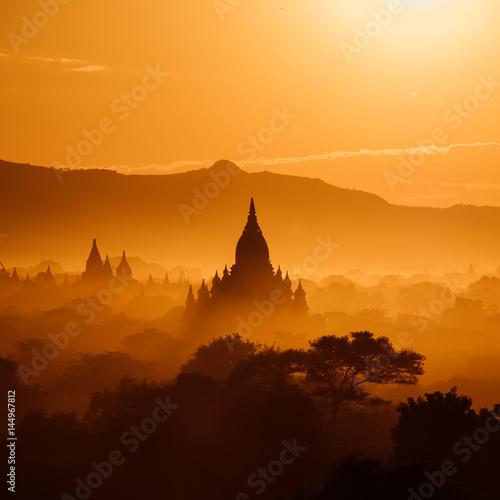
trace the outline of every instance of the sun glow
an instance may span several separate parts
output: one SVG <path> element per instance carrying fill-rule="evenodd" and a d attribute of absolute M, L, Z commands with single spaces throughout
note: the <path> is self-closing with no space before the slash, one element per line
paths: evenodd
<path fill-rule="evenodd" d="M 410 10 L 428 10 L 432 9 L 434 10 L 442 7 L 447 4 L 451 4 L 455 0 L 400 0 L 400 2 L 404 7 L 405 9 Z"/>
<path fill-rule="evenodd" d="M 420 60 L 439 57 L 445 53 L 450 62 L 455 57 L 462 57 L 474 52 L 476 58 L 482 54 L 480 48 L 484 42 L 484 30 L 491 22 L 491 0 L 472 2 L 465 0 L 378 0 L 370 2 L 352 2 L 345 0 L 335 4 L 335 16 L 343 20 L 342 25 L 337 27 L 334 34 L 341 43 L 355 43 L 358 34 L 356 48 L 362 48 L 364 57 L 358 59 L 370 64 L 371 57 L 388 58 L 388 62 L 397 54 L 407 54 L 408 58 L 415 57 Z M 407 61 L 414 64 L 417 60 Z"/>
<path fill-rule="evenodd" d="M 286 105 L 290 113 L 302 117 L 263 150 L 263 156 L 274 158 L 308 155 L 316 152 L 410 147 L 414 138 L 432 130 L 446 108 L 464 100 L 475 87 L 478 76 L 497 75 L 499 43 L 496 24 L 500 14 L 499 0 L 286 0 L 255 0 L 251 2 L 224 2 L 232 7 L 225 12 L 223 23 L 211 3 L 192 12 L 181 4 L 160 0 L 140 6 L 140 20 L 134 3 L 124 3 L 119 24 L 113 5 L 92 0 L 91 8 L 86 4 L 68 10 L 21 48 L 17 55 L 4 44 L 0 51 L 4 74 L 0 103 L 7 119 L 0 125 L 6 157 L 24 160 L 25 139 L 15 134 L 27 121 L 34 125 L 26 132 L 40 163 L 65 162 L 66 145 L 76 145 L 82 138 L 81 129 L 92 127 L 108 114 L 112 102 L 143 77 L 145 67 L 158 65 L 172 76 L 147 98 L 140 110 L 86 159 L 84 165 L 130 165 L 169 164 L 180 159 L 217 159 L 221 152 L 237 161 L 246 160 L 237 147 L 254 131 L 266 125 L 274 108 Z M 498 141 L 488 120 L 498 114 L 494 102 L 476 115 L 475 136 L 465 126 L 452 138 L 455 143 Z M 21 33 L 25 8 L 17 7 L 3 20 L 6 32 Z M 84 45 L 76 29 L 83 23 L 99 23 L 94 35 L 86 34 Z M 51 141 L 46 141 L 36 130 L 49 128 Z M 402 127 L 397 124 L 411 112 L 412 119 Z M 142 151 L 132 146 L 139 140 L 148 146 Z M 133 29 L 140 29 L 134 42 L 127 34 Z M 85 95 L 85 99 L 76 99 L 75 86 Z M 158 16 L 158 2 L 169 10 Z M 318 133 L 309 134 L 310 123 L 314 123 Z M 52 82 L 30 89 L 37 81 Z M 68 123 L 68 105 L 73 110 Z M 173 48 L 171 37 L 180 43 Z"/>

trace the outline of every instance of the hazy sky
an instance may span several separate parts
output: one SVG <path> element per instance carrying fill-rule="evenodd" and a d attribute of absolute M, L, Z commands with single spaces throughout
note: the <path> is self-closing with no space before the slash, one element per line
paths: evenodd
<path fill-rule="evenodd" d="M 186 1 L 148 0 L 142 3 L 124 0 L 20 0 L 0 4 L 0 107 L 0 159 L 46 165 L 62 164 L 130 168 L 157 166 L 191 168 L 219 158 L 230 158 L 249 170 L 263 169 L 263 159 L 275 161 L 266 167 L 299 174 L 320 176 L 337 185 L 371 190 L 394 202 L 443 205 L 461 202 L 500 204 L 499 183 L 490 171 L 500 162 L 500 148 L 480 145 L 500 142 L 498 120 L 500 109 L 500 36 L 498 32 L 499 0 L 197 0 Z M 417 173 L 400 166 L 400 151 L 418 146 L 422 142 L 442 148 L 465 143 L 467 163 L 457 154 L 452 167 L 461 171 L 459 184 L 445 175 L 437 180 L 428 164 Z M 366 160 L 361 171 L 344 157 L 359 151 Z M 427 164 L 439 162 L 447 156 L 445 148 Z M 482 161 L 473 161 L 476 149 Z M 380 167 L 386 159 L 391 167 Z M 461 182 L 473 187 L 473 194 Z M 374 174 L 365 175 L 372 165 Z"/>

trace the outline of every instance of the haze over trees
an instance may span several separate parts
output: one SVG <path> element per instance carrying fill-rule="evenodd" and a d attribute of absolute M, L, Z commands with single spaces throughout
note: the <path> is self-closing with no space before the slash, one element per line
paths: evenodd
<path fill-rule="evenodd" d="M 376 273 L 357 267 L 349 271 L 321 276 L 321 263 L 348 266 L 349 260 L 378 259 L 389 244 L 393 253 L 401 249 L 398 208 L 374 196 L 293 177 L 239 173 L 227 200 L 222 197 L 200 224 L 194 218 L 190 242 L 187 228 L 178 228 L 167 268 L 122 250 L 110 256 L 97 239 L 87 241 L 79 262 L 84 272 L 67 273 L 52 257 L 33 267 L 0 267 L 0 369 L 6 390 L 13 386 L 19 395 L 19 437 L 27 451 L 19 460 L 19 473 L 23 475 L 21 498 L 124 498 L 153 497 L 167 482 L 173 499 L 266 497 L 275 500 L 320 500 L 328 498 L 387 498 L 424 497 L 432 486 L 439 498 L 491 498 L 498 486 L 493 471 L 498 462 L 495 452 L 500 380 L 497 368 L 500 295 L 496 272 L 483 273 L 469 263 L 460 271 L 430 272 L 425 267 L 411 275 Z M 288 245 L 285 259 L 297 262 L 297 255 L 306 255 L 307 237 L 318 230 L 287 197 L 282 206 L 262 197 L 265 216 L 258 219 L 253 198 L 236 218 L 234 207 L 209 235 L 207 223 L 248 189 L 257 189 L 264 178 L 269 185 L 284 183 L 291 194 L 308 184 L 320 207 L 336 215 L 327 220 L 349 244 L 364 239 L 343 253 L 330 235 L 314 240 L 308 255 L 288 270 L 270 259 L 290 235 L 291 227 L 305 235 L 298 245 Z M 183 267 L 173 260 L 179 247 L 200 254 L 200 241 L 218 242 L 202 254 L 209 260 L 217 253 L 217 263 L 204 275 L 195 263 Z M 119 207 L 132 226 L 141 225 L 145 239 L 158 220 L 158 213 L 145 226 L 151 207 L 143 198 L 144 206 L 134 216 L 129 205 Z M 432 232 L 454 220 L 455 211 L 414 210 L 415 225 L 436 219 Z M 216 172 L 221 163 L 208 170 L 171 178 L 178 194 Z M 367 248 L 365 241 L 376 228 L 366 213 L 393 226 L 386 230 L 396 235 Z M 103 173 L 104 185 L 111 181 L 133 197 L 137 194 L 126 176 Z M 148 201 L 171 209 L 170 202 L 155 186 Z M 236 255 L 219 251 L 229 239 L 228 247 L 235 249 L 231 226 L 238 219 Z M 445 474 L 440 468 L 451 455 L 461 473 Z M 83 182 L 102 180 L 100 173 L 71 172 Z M 35 169 L 41 183 L 47 181 L 45 169 Z M 53 484 L 43 480 L 56 474 L 61 480 Z M 141 237 L 131 242 L 140 253 Z M 356 231 L 341 225 L 354 223 Z M 285 235 L 278 243 L 275 234 Z"/>

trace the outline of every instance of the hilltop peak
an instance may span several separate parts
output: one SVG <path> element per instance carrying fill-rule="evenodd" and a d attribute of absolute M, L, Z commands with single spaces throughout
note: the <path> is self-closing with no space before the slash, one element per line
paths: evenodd
<path fill-rule="evenodd" d="M 244 172 L 237 164 L 229 160 L 225 159 L 222 159 L 217 161 L 208 169 L 218 171 L 223 170 L 229 170 L 233 172 L 237 172 L 241 173 Z"/>

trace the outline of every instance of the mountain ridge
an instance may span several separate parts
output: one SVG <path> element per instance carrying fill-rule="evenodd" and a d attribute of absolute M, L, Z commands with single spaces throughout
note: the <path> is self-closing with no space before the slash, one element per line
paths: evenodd
<path fill-rule="evenodd" d="M 377 195 L 360 190 L 337 187 L 319 179 L 267 172 L 249 173 L 237 167 L 236 174 L 220 174 L 226 161 L 222 160 L 209 168 L 182 173 L 153 175 L 127 175 L 104 169 L 79 169 L 60 172 L 54 168 L 0 161 L 0 210 L 2 217 L 0 233 L 9 235 L 0 244 L 0 256 L 12 265 L 23 265 L 50 258 L 60 261 L 65 268 L 82 268 L 88 255 L 92 238 L 96 237 L 102 254 L 118 254 L 121 250 L 165 266 L 182 265 L 216 270 L 234 262 L 234 248 L 246 220 L 250 197 L 254 197 L 260 224 L 270 247 L 272 264 L 300 270 L 313 256 L 319 240 L 329 238 L 339 246 L 327 260 L 315 263 L 319 274 L 357 267 L 376 270 L 421 270 L 427 266 L 447 266 L 464 267 L 470 263 L 497 268 L 500 254 L 500 239 L 495 230 L 500 224 L 500 207 L 455 206 L 448 208 L 396 206 Z M 218 186 L 213 177 L 219 174 L 225 180 Z M 180 207 L 192 207 L 188 216 Z M 212 194 L 203 196 L 204 190 Z"/>

